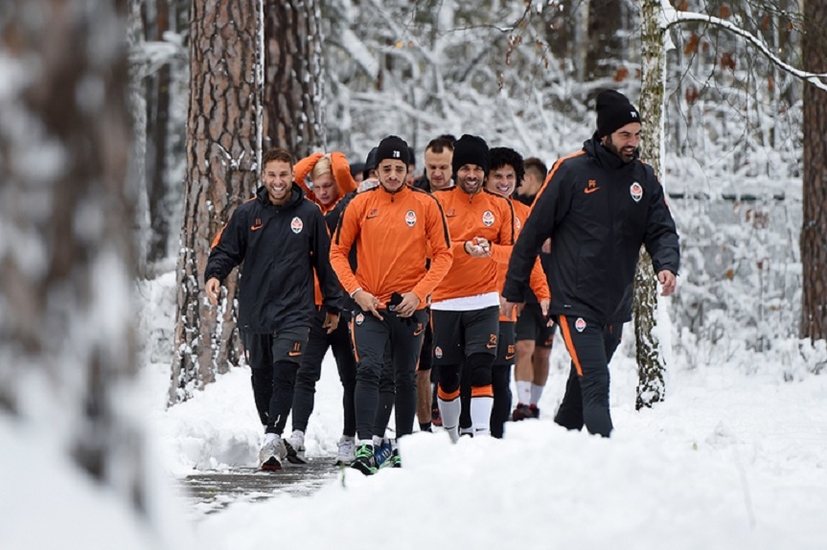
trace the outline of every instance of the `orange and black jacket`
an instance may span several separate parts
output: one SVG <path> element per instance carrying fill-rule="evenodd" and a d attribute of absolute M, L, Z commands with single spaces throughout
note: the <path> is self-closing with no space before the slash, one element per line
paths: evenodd
<path fill-rule="evenodd" d="M 641 245 L 645 246 L 652 258 L 655 273 L 666 269 L 677 275 L 679 266 L 679 245 L 675 224 L 665 201 L 663 189 L 651 166 L 636 158 L 628 163 L 604 147 L 595 135 L 579 152 L 559 160 L 555 163 L 538 195 L 513 251 L 502 295 L 510 301 L 522 302 L 528 277 L 542 243 L 550 237 L 552 241 L 550 266 L 548 277 L 552 298 L 550 314 L 578 316 L 603 324 L 623 323 L 631 319 L 633 281 Z"/>
<path fill-rule="evenodd" d="M 235 267 L 243 262 L 243 274 L 239 283 L 239 329 L 251 333 L 269 333 L 297 326 L 309 326 L 314 312 L 313 274 L 317 272 L 325 299 L 325 308 L 336 313 L 341 307 L 341 289 L 329 262 L 330 236 L 323 216 L 317 205 L 306 199 L 299 185 L 293 184 L 291 199 L 284 205 L 278 206 L 271 204 L 266 188 L 260 186 L 254 198 L 238 206 L 220 233 L 215 237 L 205 272 L 205 281 L 214 276 L 222 282 Z"/>
<path fill-rule="evenodd" d="M 356 191 L 358 186 L 351 173 L 349 164 L 346 159 L 345 155 L 340 152 L 331 152 L 330 154 L 332 171 L 334 179 L 339 190 L 339 200 L 347 194 Z M 305 179 L 312 172 L 318 161 L 325 155 L 322 153 L 315 153 L 298 161 L 294 168 L 294 173 L 296 181 L 304 190 L 307 195 L 307 198 L 318 204 L 324 214 L 326 214 L 335 207 L 338 201 L 326 206 L 319 203 L 314 194 L 305 184 Z"/>
<path fill-rule="evenodd" d="M 514 240 L 514 218 L 512 205 L 508 199 L 483 189 L 472 195 L 466 194 L 458 185 L 448 189 L 436 191 L 432 194 L 440 202 L 447 221 L 454 250 L 454 261 L 449 272 L 435 290 L 432 298 L 433 302 L 500 291 L 498 280 L 498 263 L 507 264 Z M 465 250 L 465 243 L 475 237 L 485 237 L 491 244 L 491 256 L 486 258 L 471 257 Z"/>
<path fill-rule="evenodd" d="M 529 284 L 532 296 L 536 297 L 537 301 L 550 300 L 550 293 L 544 270 L 538 256 L 531 271 Z M 524 204 L 518 201 L 510 200 L 514 211 L 514 222 L 515 238 L 518 238 L 519 234 L 529 215 L 530 208 Z M 505 263 L 498 262 L 498 288 L 502 289 L 504 285 L 508 265 Z M 512 321 L 516 320 L 516 311 L 514 311 L 511 319 L 500 314 L 500 321 Z"/>
<path fill-rule="evenodd" d="M 405 186 L 393 194 L 381 186 L 359 193 L 345 207 L 334 235 L 331 250 L 331 263 L 348 295 L 352 295 L 359 288 L 374 295 L 385 305 L 395 291 L 400 294 L 413 291 L 420 300 L 420 309 L 427 305 L 427 298 L 450 268 L 453 255 L 447 226 L 438 202 L 430 194 Z M 357 270 L 352 269 L 347 256 L 355 244 Z M 426 270 L 426 261 L 430 250 L 431 256 L 430 268 Z"/>

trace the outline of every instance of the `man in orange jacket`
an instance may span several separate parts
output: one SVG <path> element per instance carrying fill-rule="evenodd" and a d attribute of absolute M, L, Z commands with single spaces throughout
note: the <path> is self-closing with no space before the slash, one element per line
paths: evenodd
<path fill-rule="evenodd" d="M 431 305 L 434 340 L 434 363 L 439 369 L 438 401 L 444 427 L 454 442 L 458 440 L 462 408 L 460 399 L 461 385 L 470 388 L 469 407 L 465 416 L 471 426 L 466 426 L 472 435 L 489 435 L 493 401 L 492 366 L 497 352 L 499 327 L 499 306 L 498 263 L 507 264 L 514 239 L 513 208 L 508 200 L 484 189 L 483 185 L 490 168 L 489 150 L 483 138 L 466 134 L 455 142 L 452 163 L 455 187 L 433 193 L 442 205 L 453 241 L 454 261 L 449 272 L 434 291 Z"/>
<path fill-rule="evenodd" d="M 500 439 L 504 434 L 504 425 L 509 415 L 511 404 L 510 379 L 511 368 L 514 364 L 517 351 L 515 340 L 515 315 L 507 316 L 500 314 L 499 344 L 492 371 L 494 400 L 491 418 L 491 435 Z M 515 218 L 515 238 L 519 236 L 520 229 L 527 219 L 530 210 L 528 206 L 512 199 L 517 183 L 523 179 L 525 170 L 522 156 L 513 149 L 502 147 L 490 148 L 491 170 L 484 186 L 488 191 L 503 196 L 511 202 Z M 530 276 L 530 291 L 537 297 L 543 316 L 547 315 L 550 302 L 550 290 L 538 257 Z M 498 263 L 498 289 L 504 285 L 508 264 Z"/>
<path fill-rule="evenodd" d="M 345 208 L 333 238 L 330 259 L 344 289 L 356 303 L 352 325 L 352 335 L 357 364 L 356 401 L 356 427 L 359 444 L 352 466 L 368 476 L 376 471 L 373 446 L 376 426 L 383 423 L 377 417 L 380 379 L 391 377 L 395 380 L 395 414 L 397 435 L 401 437 L 412 433 L 417 401 L 416 390 L 416 368 L 427 318 L 424 309 L 428 298 L 450 267 L 453 255 L 447 226 L 438 202 L 430 195 L 405 185 L 408 168 L 408 145 L 397 136 L 388 136 L 377 146 L 376 159 L 380 186 L 356 195 Z M 348 256 L 354 244 L 356 248 L 358 271 L 352 269 Z M 426 269 L 429 249 L 431 253 L 430 269 Z M 397 454 L 393 465 L 399 465 Z"/>

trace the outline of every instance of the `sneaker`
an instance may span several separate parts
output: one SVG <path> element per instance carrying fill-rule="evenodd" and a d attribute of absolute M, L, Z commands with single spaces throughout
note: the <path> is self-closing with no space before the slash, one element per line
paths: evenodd
<path fill-rule="evenodd" d="M 391 467 L 396 468 L 401 468 L 402 466 L 401 462 L 401 458 L 398 451 L 398 448 L 394 448 L 392 452 L 391 456 L 388 462 L 391 462 Z"/>
<path fill-rule="evenodd" d="M 338 442 L 338 451 L 336 461 L 336 466 L 348 466 L 354 461 L 356 454 L 356 444 L 354 436 L 347 436 L 343 435 Z"/>
<path fill-rule="evenodd" d="M 533 413 L 529 405 L 519 403 L 512 413 L 512 421 L 519 421 L 527 419 L 534 418 Z"/>
<path fill-rule="evenodd" d="M 540 409 L 534 404 L 530 404 L 529 408 L 532 414 L 532 418 L 534 418 L 538 419 L 540 416 Z"/>
<path fill-rule="evenodd" d="M 389 460 L 392 456 L 395 447 L 389 439 L 383 439 L 381 445 L 374 447 L 374 456 L 377 469 L 380 469 L 386 466 L 390 466 L 392 464 Z"/>
<path fill-rule="evenodd" d="M 432 408 L 432 416 L 431 421 L 432 425 L 440 428 L 443 424 L 440 411 L 438 405 L 434 404 Z"/>
<path fill-rule="evenodd" d="M 286 450 L 286 457 L 289 462 L 295 464 L 306 464 L 305 455 L 304 436 L 304 432 L 295 429 L 292 434 L 283 442 Z"/>
<path fill-rule="evenodd" d="M 273 471 L 282 469 L 282 461 L 286 455 L 286 449 L 280 437 L 277 437 L 271 441 L 264 444 L 260 451 L 260 467 L 262 470 Z"/>
<path fill-rule="evenodd" d="M 361 444 L 355 454 L 355 458 L 350 467 L 356 469 L 367 476 L 376 473 L 377 469 L 374 454 L 373 445 Z"/>

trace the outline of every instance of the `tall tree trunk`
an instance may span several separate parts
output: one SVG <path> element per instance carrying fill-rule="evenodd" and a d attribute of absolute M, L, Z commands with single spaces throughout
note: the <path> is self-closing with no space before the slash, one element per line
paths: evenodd
<path fill-rule="evenodd" d="M 592 81 L 609 76 L 613 76 L 617 68 L 614 64 L 620 61 L 615 61 L 617 52 L 623 51 L 623 41 L 617 36 L 622 23 L 621 0 L 591 0 L 588 4 L 588 16 L 587 23 L 589 45 L 587 54 L 585 71 L 586 79 Z"/>
<path fill-rule="evenodd" d="M 156 73 L 147 78 L 146 84 L 147 112 L 147 133 L 151 138 L 146 151 L 147 180 L 151 234 L 148 241 L 147 260 L 150 264 L 166 258 L 167 246 L 172 229 L 170 224 L 173 218 L 168 199 L 169 195 L 167 176 L 168 169 L 167 154 L 169 146 L 169 132 L 171 65 L 168 61 L 162 65 Z M 151 20 L 146 21 L 147 41 L 163 41 L 163 34 L 170 29 L 170 7 L 167 0 L 154 0 Z"/>
<path fill-rule="evenodd" d="M 4 59 L 4 91 L 0 96 L 0 218 L 6 238 L 0 246 L 0 285 L 3 305 L 0 317 L 0 410 L 49 432 L 66 450 L 71 462 L 99 483 L 112 486 L 140 517 L 150 514 L 140 431 L 135 411 L 125 411 L 124 391 L 133 387 L 137 368 L 131 292 L 136 262 L 132 220 L 136 189 L 127 187 L 127 169 L 131 134 L 127 106 L 126 1 L 5 0 L 0 25 L 0 58 Z"/>
<path fill-rule="evenodd" d="M 661 0 L 641 0 L 641 13 L 642 73 L 640 107 L 641 117 L 646 129 L 646 136 L 641 145 L 641 157 L 654 167 L 656 174 L 661 174 L 661 161 L 663 154 L 663 119 L 666 57 L 664 45 L 664 30 L 659 23 Z M 639 380 L 637 388 L 636 409 L 651 406 L 665 398 L 664 372 L 666 365 L 660 350 L 658 338 L 654 334 L 658 308 L 656 278 L 653 272 L 651 258 L 642 248 L 640 261 L 635 275 L 634 306 L 635 331 Z"/>
<path fill-rule="evenodd" d="M 187 399 L 193 391 L 214 380 L 216 373 L 226 372 L 230 366 L 238 363 L 241 352 L 240 337 L 236 328 L 237 271 L 225 280 L 226 291 L 218 308 L 211 307 L 203 290 L 203 275 L 209 253 L 211 239 L 220 231 L 237 205 L 251 196 L 257 186 L 261 147 L 260 101 L 261 91 L 260 54 L 261 5 L 259 0 L 193 0 L 191 7 L 190 49 L 191 67 L 190 99 L 188 125 L 186 191 L 178 267 L 177 319 L 170 399 L 172 403 Z"/>
<path fill-rule="evenodd" d="M 803 281 L 802 304 L 801 336 L 816 340 L 827 339 L 827 92 L 810 85 L 805 85 L 803 92 L 804 111 L 803 116 L 803 215 L 800 242 Z M 827 27 L 827 3 L 823 0 L 804 0 L 805 33 L 803 40 L 803 53 L 805 70 L 815 73 L 827 74 L 827 39 L 824 32 Z"/>
<path fill-rule="evenodd" d="M 324 123 L 322 106 L 323 80 L 321 57 L 321 36 L 320 13 L 315 0 L 266 0 L 267 12 L 265 26 L 265 61 L 267 86 L 264 92 L 264 102 L 266 106 L 265 128 L 267 139 L 266 147 L 283 147 L 291 151 L 296 158 L 302 158 L 325 147 Z"/>

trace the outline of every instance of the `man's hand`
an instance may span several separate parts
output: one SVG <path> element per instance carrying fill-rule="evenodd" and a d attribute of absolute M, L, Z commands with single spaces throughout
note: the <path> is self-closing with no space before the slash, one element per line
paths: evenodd
<path fill-rule="evenodd" d="M 340 318 L 340 315 L 337 313 L 326 312 L 324 321 L 323 326 L 326 330 L 327 334 L 330 334 L 336 330 L 338 326 Z"/>
<path fill-rule="evenodd" d="M 404 318 L 411 317 L 419 305 L 421 301 L 414 292 L 407 292 L 402 294 L 402 301 L 396 305 L 394 310 L 397 315 Z"/>
<path fill-rule="evenodd" d="M 668 270 L 663 270 L 657 273 L 658 282 L 662 285 L 662 289 L 661 296 L 668 296 L 672 294 L 676 289 L 676 283 L 677 283 L 675 274 Z"/>
<path fill-rule="evenodd" d="M 543 318 L 547 318 L 546 327 L 550 327 L 554 325 L 554 319 L 548 318 L 548 314 L 550 306 L 550 300 L 544 299 L 539 302 Z"/>
<path fill-rule="evenodd" d="M 501 298 L 500 313 L 505 317 L 511 319 L 516 306 L 518 315 L 522 311 L 524 303 L 511 302 L 507 300 Z"/>
<path fill-rule="evenodd" d="M 464 248 L 467 253 L 473 257 L 490 257 L 490 242 L 486 239 L 482 237 L 474 237 L 473 239 L 465 242 L 464 244 Z"/>
<path fill-rule="evenodd" d="M 220 293 L 220 287 L 221 285 L 219 281 L 216 277 L 212 277 L 206 281 L 205 290 L 209 300 L 213 305 L 218 305 L 218 300 Z"/>
<path fill-rule="evenodd" d="M 353 296 L 354 300 L 363 311 L 372 313 L 376 317 L 382 321 L 383 318 L 377 309 L 381 306 L 381 302 L 372 294 L 363 290 L 358 290 Z"/>

